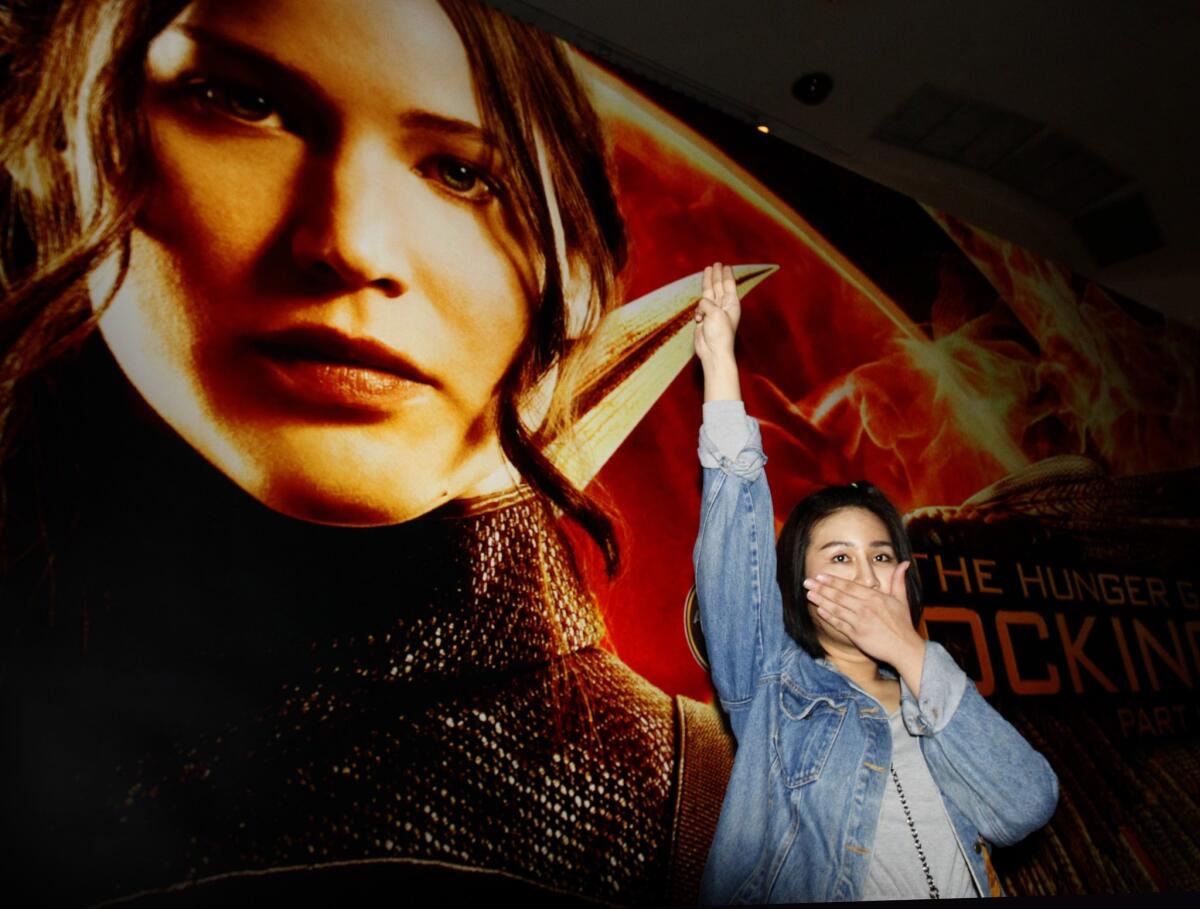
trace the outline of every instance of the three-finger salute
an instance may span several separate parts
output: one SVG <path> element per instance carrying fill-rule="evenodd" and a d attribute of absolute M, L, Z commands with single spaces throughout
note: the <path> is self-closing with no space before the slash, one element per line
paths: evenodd
<path fill-rule="evenodd" d="M 705 401 L 736 400 L 741 398 L 734 352 L 734 340 L 741 315 L 741 306 L 732 267 L 717 262 L 704 269 L 700 296 L 695 315 L 694 348 L 705 372 Z"/>

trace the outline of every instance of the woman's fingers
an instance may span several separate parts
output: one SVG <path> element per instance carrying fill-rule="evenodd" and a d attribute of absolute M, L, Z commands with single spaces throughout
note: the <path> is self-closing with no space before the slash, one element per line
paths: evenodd
<path fill-rule="evenodd" d="M 860 618 L 859 614 L 850 608 L 818 595 L 815 599 L 810 591 L 810 598 L 813 602 L 817 612 L 826 622 L 845 632 L 853 639 Z"/>
<path fill-rule="evenodd" d="M 844 630 L 855 629 L 877 611 L 880 605 L 878 601 L 882 592 L 849 579 L 820 574 L 815 578 L 806 578 L 803 583 L 809 600 L 814 603 L 823 618 L 833 619 L 836 626 Z M 869 627 L 869 620 L 862 628 Z"/>
<path fill-rule="evenodd" d="M 705 267 L 702 274 L 702 282 L 700 298 L 710 300 L 729 315 L 735 322 L 740 309 L 740 301 L 738 297 L 736 278 L 732 267 L 716 262 Z"/>
<path fill-rule="evenodd" d="M 835 614 L 830 610 L 824 607 L 819 607 L 818 612 L 828 623 L 840 630 L 853 640 L 856 634 L 856 628 L 852 621 L 848 618 L 844 618 Z"/>
<path fill-rule="evenodd" d="M 805 579 L 804 586 L 810 590 L 816 589 L 839 602 L 846 600 L 859 601 L 877 592 L 873 588 L 867 587 L 855 581 L 835 576 L 821 574 L 813 578 Z"/>
<path fill-rule="evenodd" d="M 720 317 L 723 313 L 719 306 L 708 299 L 702 298 L 698 300 L 695 318 L 696 322 L 703 322 L 710 317 Z"/>
<path fill-rule="evenodd" d="M 723 283 L 723 266 L 719 261 L 713 263 L 710 268 L 712 279 L 711 286 L 712 292 L 710 297 L 719 304 L 721 303 L 724 290 Z"/>
<path fill-rule="evenodd" d="M 736 284 L 733 280 L 733 271 L 731 266 L 724 265 L 718 261 L 705 268 L 705 275 L 708 280 L 704 295 L 711 299 L 724 309 L 729 305 L 731 298 L 736 302 Z"/>
<path fill-rule="evenodd" d="M 847 618 L 858 614 L 864 604 L 855 597 L 845 592 L 807 578 L 804 582 L 807 598 L 817 606 L 828 610 L 842 618 Z"/>
<path fill-rule="evenodd" d="M 806 589 L 806 597 L 814 606 L 819 616 L 834 627 L 852 636 L 854 632 L 854 609 L 840 600 L 845 594 L 833 587 L 824 585 L 814 579 L 804 579 L 803 585 Z"/>
<path fill-rule="evenodd" d="M 731 266 L 726 265 L 722 268 L 721 277 L 723 287 L 722 288 L 724 298 L 734 303 L 738 302 L 737 286 L 733 270 Z"/>

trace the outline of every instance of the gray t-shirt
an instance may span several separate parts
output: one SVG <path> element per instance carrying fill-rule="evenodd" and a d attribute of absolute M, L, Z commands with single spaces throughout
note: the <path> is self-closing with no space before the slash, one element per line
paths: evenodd
<path fill-rule="evenodd" d="M 937 787 L 930 774 L 919 746 L 918 738 L 908 733 L 899 710 L 889 717 L 893 743 L 892 758 L 920 843 L 941 898 L 978 897 L 965 857 L 961 852 Z M 872 856 L 862 896 L 863 900 L 930 898 L 929 887 L 919 855 L 893 779 L 889 773 L 881 808 Z"/>

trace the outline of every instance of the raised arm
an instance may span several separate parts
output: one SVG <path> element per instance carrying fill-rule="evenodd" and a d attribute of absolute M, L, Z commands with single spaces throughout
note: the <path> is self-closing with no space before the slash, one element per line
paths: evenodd
<path fill-rule="evenodd" d="M 765 462 L 757 422 L 744 414 L 733 344 L 741 313 L 732 270 L 718 264 L 705 269 L 695 331 L 695 349 L 703 367 L 705 391 L 704 424 L 701 429 L 699 454 L 704 469 L 700 527 L 693 557 L 701 621 L 714 682 L 736 735 L 760 678 L 771 669 L 786 640 L 776 576 L 774 520 L 771 497 L 763 469 Z"/>

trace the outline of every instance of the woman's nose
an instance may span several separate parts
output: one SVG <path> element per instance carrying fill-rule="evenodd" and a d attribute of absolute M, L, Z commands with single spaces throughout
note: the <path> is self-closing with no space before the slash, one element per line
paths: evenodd
<path fill-rule="evenodd" d="M 880 588 L 880 579 L 875 569 L 875 564 L 869 559 L 864 559 L 859 562 L 858 581 L 859 583 L 872 588 Z"/>
<path fill-rule="evenodd" d="M 406 289 L 403 248 L 395 234 L 397 206 L 388 186 L 403 166 L 384 150 L 364 145 L 340 151 L 313 163 L 300 187 L 299 221 L 294 228 L 291 245 L 293 259 L 304 273 L 328 289 L 351 291 L 373 288 L 388 297 L 399 297 Z"/>

